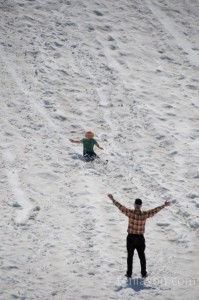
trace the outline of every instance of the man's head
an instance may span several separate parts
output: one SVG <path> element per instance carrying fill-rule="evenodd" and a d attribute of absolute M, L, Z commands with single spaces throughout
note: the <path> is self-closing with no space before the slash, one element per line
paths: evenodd
<path fill-rule="evenodd" d="M 90 131 L 89 131 L 85 133 L 85 137 L 88 139 L 92 139 L 94 136 L 94 134 Z"/>
<path fill-rule="evenodd" d="M 135 210 L 140 210 L 142 205 L 142 200 L 138 198 L 136 200 L 135 198 L 135 203 L 134 204 Z"/>

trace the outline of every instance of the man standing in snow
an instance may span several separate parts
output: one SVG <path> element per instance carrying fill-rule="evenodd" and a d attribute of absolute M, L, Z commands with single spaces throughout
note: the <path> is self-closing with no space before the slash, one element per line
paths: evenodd
<path fill-rule="evenodd" d="M 111 194 L 108 194 L 108 196 L 121 212 L 129 218 L 128 228 L 127 233 L 128 231 L 127 240 L 127 254 L 128 252 L 127 261 L 127 269 L 126 276 L 130 278 L 132 275 L 133 259 L 134 251 L 136 248 L 140 260 L 141 270 L 141 274 L 143 278 L 147 277 L 146 265 L 145 250 L 145 240 L 144 235 L 146 219 L 152 217 L 162 209 L 170 205 L 170 202 L 166 201 L 163 205 L 147 211 L 141 211 L 142 203 L 142 199 L 136 199 L 134 205 L 134 209 L 129 209 L 125 207 L 115 200 Z"/>

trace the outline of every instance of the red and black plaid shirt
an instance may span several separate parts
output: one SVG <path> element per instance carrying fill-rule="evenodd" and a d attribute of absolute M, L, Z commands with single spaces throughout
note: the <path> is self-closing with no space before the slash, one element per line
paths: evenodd
<path fill-rule="evenodd" d="M 145 230 L 145 226 L 146 220 L 147 218 L 152 217 L 162 209 L 164 208 L 164 205 L 163 205 L 147 211 L 143 211 L 139 210 L 129 209 L 125 207 L 115 200 L 113 200 L 113 202 L 118 208 L 121 212 L 129 218 L 129 220 L 127 232 L 130 234 L 135 234 L 140 235 L 144 234 Z"/>

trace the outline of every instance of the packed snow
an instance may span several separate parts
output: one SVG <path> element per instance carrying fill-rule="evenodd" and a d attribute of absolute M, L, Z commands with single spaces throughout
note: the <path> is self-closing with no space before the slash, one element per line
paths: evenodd
<path fill-rule="evenodd" d="M 0 0 L 0 100 L 1 199 L 0 244 L 0 300 L 18 299 L 29 300 L 111 300 L 122 299 L 165 300 L 198 299 L 199 291 L 198 273 L 199 181 L 199 0 L 194 0 L 100 0 Z M 173 204 L 147 221 L 145 235 L 148 278 L 144 280 L 140 278 L 140 268 L 138 256 L 134 255 L 134 276 L 129 284 L 124 277 L 126 270 L 126 240 L 128 219 L 107 199 L 107 193 L 112 193 L 117 201 L 133 209 L 134 198 L 143 199 L 143 209 L 155 208 L 168 200 Z M 105 150 L 95 149 L 101 159 L 100 163 L 85 163 L 82 159 L 82 146 L 70 143 L 69 138 L 82 139 L 86 130 L 94 131 L 96 139 Z"/>

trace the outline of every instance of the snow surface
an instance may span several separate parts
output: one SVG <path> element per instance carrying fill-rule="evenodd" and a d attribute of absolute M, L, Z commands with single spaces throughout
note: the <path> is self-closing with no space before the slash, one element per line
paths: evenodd
<path fill-rule="evenodd" d="M 199 0 L 119 0 L 115 1 L 79 0 L 0 0 L 0 7 L 0 98 L 1 170 L 0 273 L 0 300 L 21 299 L 61 300 L 106 299 L 126 299 L 161 300 L 198 299 L 199 292 L 198 273 L 199 265 L 198 261 L 199 154 Z M 165 209 L 147 222 L 145 235 L 146 241 L 147 269 L 150 275 L 145 281 L 140 279 L 140 269 L 138 257 L 134 256 L 134 278 L 127 286 L 124 276 L 126 269 L 126 250 L 125 245 L 127 220 L 107 198 L 107 193 L 113 193 L 116 199 L 128 207 L 132 207 L 135 198 L 139 197 L 143 199 L 145 209 L 156 207 L 166 200 L 172 201 L 172 206 Z M 81 139 L 86 130 L 92 130 L 104 151 L 96 150 L 102 160 L 108 159 L 108 164 L 86 164 L 81 160 L 82 146 L 69 143 L 69 138 Z"/>

